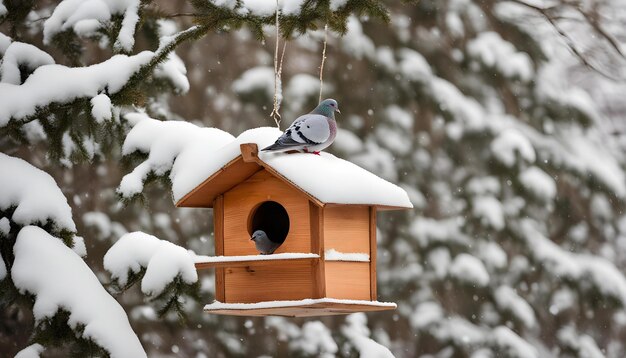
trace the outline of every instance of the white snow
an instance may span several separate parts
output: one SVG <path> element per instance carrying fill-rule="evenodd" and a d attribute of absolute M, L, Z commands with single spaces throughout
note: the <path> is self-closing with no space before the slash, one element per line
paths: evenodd
<path fill-rule="evenodd" d="M 1 255 L 0 258 L 0 281 L 4 280 L 4 279 L 7 275 L 8 272 L 7 271 L 4 260 Z"/>
<path fill-rule="evenodd" d="M 263 255 L 249 255 L 227 256 L 213 256 L 197 255 L 193 255 L 193 261 L 197 263 L 231 262 L 248 261 L 260 261 L 283 260 L 289 260 L 307 258 L 319 258 L 319 255 L 311 253 L 277 253 L 279 254 Z"/>
<path fill-rule="evenodd" d="M 131 328 L 124 311 L 114 298 L 109 295 L 83 260 L 59 240 L 38 227 L 28 226 L 19 231 L 14 248 L 15 260 L 11 272 L 14 284 L 23 293 L 27 292 L 35 295 L 33 314 L 37 322 L 55 315 L 60 309 L 67 310 L 70 314 L 68 325 L 73 328 L 85 327 L 79 334 L 84 338 L 93 340 L 109 352 L 112 357 L 147 357 L 137 337 Z"/>
<path fill-rule="evenodd" d="M 514 317 L 522 322 L 526 328 L 532 328 L 536 326 L 536 320 L 534 312 L 531 306 L 510 287 L 506 286 L 500 286 L 494 293 L 495 302 L 500 310 L 510 312 Z"/>
<path fill-rule="evenodd" d="M 223 303 L 218 301 L 205 305 L 204 310 L 252 310 L 270 308 L 292 307 L 318 304 L 323 303 L 332 303 L 350 305 L 364 305 L 384 307 L 397 307 L 396 303 L 362 300 L 353 300 L 329 298 L 320 298 L 318 299 L 288 300 L 282 301 L 266 301 L 255 303 Z"/>
<path fill-rule="evenodd" d="M 6 7 L 3 3 L 3 0 L 0 0 L 0 17 L 2 17 L 8 13 L 8 11 Z"/>
<path fill-rule="evenodd" d="M 555 183 L 554 179 L 542 170 L 536 167 L 532 166 L 522 171 L 519 175 L 519 179 L 522 186 L 538 197 L 546 201 L 550 201 L 554 199 L 557 193 L 556 183 Z"/>
<path fill-rule="evenodd" d="M 114 93 L 120 90 L 127 82 L 132 75 L 138 71 L 140 67 L 148 62 L 153 56 L 153 52 L 145 51 L 133 56 L 117 55 L 103 62 L 86 67 L 78 67 L 72 68 L 60 65 L 47 65 L 39 67 L 22 85 L 16 85 L 5 83 L 0 83 L 0 127 L 4 127 L 12 119 L 20 119 L 34 114 L 38 107 L 44 107 L 52 103 L 67 103 L 77 98 L 86 97 L 94 97 L 106 90 L 110 93 Z"/>
<path fill-rule="evenodd" d="M 532 257 L 541 263 L 544 268 L 551 274 L 559 278 L 563 277 L 578 281 L 583 280 L 588 284 L 597 289 L 600 294 L 619 300 L 622 304 L 626 304 L 626 279 L 618 269 L 609 261 L 601 257 L 584 254 L 580 254 L 572 253 L 563 249 L 546 237 L 534 227 L 531 222 L 529 220 L 522 222 L 522 232 L 528 242 Z"/>
<path fill-rule="evenodd" d="M 427 301 L 418 305 L 411 315 L 409 321 L 412 327 L 419 329 L 423 329 L 441 320 L 444 316 L 444 312 L 440 304 L 436 302 L 431 301 Z"/>
<path fill-rule="evenodd" d="M 36 343 L 31 345 L 30 345 L 22 350 L 16 354 L 14 358 L 39 358 L 42 353 L 43 353 L 44 349 L 44 347 L 40 344 Z"/>
<path fill-rule="evenodd" d="M 347 4 L 348 0 L 330 0 L 330 8 L 332 11 L 336 11 L 341 8 Z"/>
<path fill-rule="evenodd" d="M 472 211 L 474 215 L 482 220 L 486 224 L 497 230 L 502 230 L 505 226 L 505 221 L 504 214 L 501 202 L 497 199 L 491 196 L 480 196 L 474 198 L 472 202 Z"/>
<path fill-rule="evenodd" d="M 267 66 L 258 66 L 250 69 L 246 71 L 237 79 L 233 82 L 232 87 L 233 91 L 240 94 L 245 94 L 257 91 L 261 91 L 271 98 L 273 98 L 274 90 L 274 68 Z"/>
<path fill-rule="evenodd" d="M 468 183 L 466 187 L 467 192 L 473 195 L 484 195 L 491 194 L 496 196 L 500 193 L 501 187 L 500 183 L 496 177 L 490 176 L 483 177 L 473 177 Z"/>
<path fill-rule="evenodd" d="M 165 289 L 167 285 L 179 275 L 185 283 L 192 284 L 198 280 L 193 259 L 187 250 L 168 241 L 162 240 L 142 232 L 134 232 L 123 235 L 108 251 L 104 257 L 104 268 L 111 273 L 112 278 L 118 281 L 121 286 L 127 285 L 129 272 L 138 273 L 143 266 L 146 271 L 141 283 L 141 291 L 149 296 L 157 296 Z"/>
<path fill-rule="evenodd" d="M 246 131 L 233 140 L 230 134 L 214 128 L 200 128 L 187 122 L 157 121 L 140 114 L 132 114 L 138 122 L 128 135 L 123 146 L 123 154 L 127 155 L 135 151 L 150 153 L 148 159 L 123 178 L 118 190 L 124 197 L 130 197 L 143 191 L 143 182 L 150 172 L 163 176 L 169 169 L 174 201 L 178 201 L 200 184 L 231 161 L 241 155 L 240 143 L 256 143 L 260 149 L 272 144 L 282 133 L 278 129 L 267 127 L 257 128 Z M 260 160 L 304 191 L 325 203 L 384 205 L 412 208 L 411 202 L 403 189 L 351 163 L 324 152 L 320 156 L 303 153 L 292 154 L 259 152 Z"/>
<path fill-rule="evenodd" d="M 285 91 L 288 95 L 287 101 L 289 104 L 289 108 L 293 110 L 303 110 L 306 101 L 312 98 L 317 99 L 320 84 L 318 78 L 309 74 L 299 73 L 290 78 Z M 332 86 L 326 83 L 324 85 L 324 89 L 327 93 Z M 272 94 L 273 92 L 273 83 L 272 85 Z"/>
<path fill-rule="evenodd" d="M 68 30 L 72 30 L 79 35 L 92 35 L 97 29 L 109 26 L 112 15 L 121 15 L 122 19 L 121 26 L 114 42 L 114 49 L 130 52 L 133 50 L 134 43 L 135 29 L 139 20 L 138 12 L 140 0 L 64 0 L 55 8 L 51 16 L 45 21 L 43 30 L 44 38 L 44 44 L 49 45 L 55 35 Z"/>
<path fill-rule="evenodd" d="M 49 54 L 30 44 L 19 42 L 13 42 L 8 46 L 0 63 L 0 78 L 2 83 L 12 84 L 17 85 L 21 85 L 21 76 L 20 67 L 22 66 L 32 72 L 40 66 L 54 64 L 54 60 Z"/>
<path fill-rule="evenodd" d="M 487 66 L 496 69 L 506 77 L 516 77 L 526 81 L 530 80 L 534 73 L 532 63 L 530 58 L 527 53 L 517 51 L 511 42 L 502 39 L 498 33 L 491 31 L 487 31 L 479 34 L 476 38 L 469 41 L 467 47 L 468 54 L 473 57 L 478 59 Z"/>
<path fill-rule="evenodd" d="M 1 217 L 3 218 L 0 218 L 0 237 L 4 237 L 8 236 L 9 233 L 11 228 L 9 219 L 5 217 Z"/>
<path fill-rule="evenodd" d="M 399 63 L 399 71 L 405 78 L 411 81 L 425 82 L 432 77 L 432 71 L 430 66 L 424 57 L 419 52 L 406 48 L 398 51 Z"/>
<path fill-rule="evenodd" d="M 482 262 L 477 258 L 465 253 L 461 253 L 455 257 L 449 269 L 449 274 L 460 281 L 481 287 L 488 285 L 490 278 L 488 273 Z"/>
<path fill-rule="evenodd" d="M 102 93 L 96 96 L 91 99 L 92 111 L 91 110 L 92 115 L 96 122 L 101 123 L 105 121 L 111 120 L 113 114 L 112 111 L 113 110 L 110 98 L 105 94 Z"/>
<path fill-rule="evenodd" d="M 586 334 L 579 335 L 573 326 L 565 326 L 557 331 L 557 337 L 560 342 L 567 347 L 570 348 L 577 353 L 579 357 L 590 358 L 604 358 L 605 356 L 592 337 Z"/>
<path fill-rule="evenodd" d="M 152 119 L 141 113 L 126 114 L 126 120 L 136 123 L 127 136 L 123 145 L 122 152 L 124 156 L 136 151 L 149 154 L 147 160 L 140 164 L 130 173 L 124 176 L 117 191 L 125 197 L 131 197 L 142 192 L 144 181 L 151 172 L 161 176 L 171 170 L 170 176 L 174 196 L 176 201 L 186 193 L 177 196 L 179 186 L 193 187 L 204 180 L 201 169 L 204 163 L 213 163 L 214 159 L 213 154 L 210 161 L 208 155 L 233 140 L 233 136 L 223 131 L 213 128 L 200 128 L 188 122 L 178 121 L 160 121 Z"/>
<path fill-rule="evenodd" d="M 72 238 L 72 249 L 75 253 L 81 257 L 85 258 L 87 255 L 87 251 L 85 243 L 83 237 L 76 235 Z"/>
<path fill-rule="evenodd" d="M 12 207 L 16 207 L 11 219 L 16 223 L 24 226 L 32 224 L 45 224 L 49 219 L 53 222 L 56 228 L 68 230 L 72 232 L 76 232 L 76 226 L 72 219 L 72 212 L 67 200 L 51 176 L 23 160 L 0 153 L 0 201 L 0 210 L 6 210 Z"/>
<path fill-rule="evenodd" d="M 300 334 L 289 341 L 289 345 L 290 349 L 299 351 L 309 356 L 328 357 L 334 357 L 338 350 L 338 346 L 333 339 L 331 332 L 321 321 L 310 321 L 303 324 Z"/>
<path fill-rule="evenodd" d="M 370 338 L 370 331 L 367 325 L 367 316 L 363 313 L 354 313 L 346 317 L 346 323 L 341 327 L 341 331 L 348 339 L 358 352 L 360 358 L 393 358 L 394 356 L 388 348 Z"/>
<path fill-rule="evenodd" d="M 326 250 L 324 256 L 326 261 L 340 261 L 363 262 L 369 262 L 370 260 L 369 254 L 363 253 L 342 253 L 335 250 L 331 248 Z"/>
<path fill-rule="evenodd" d="M 539 355 L 536 348 L 527 342 L 506 326 L 499 326 L 492 331 L 491 339 L 498 348 L 503 351 L 503 355 L 508 357 L 525 358 L 537 358 Z"/>
<path fill-rule="evenodd" d="M 491 143 L 491 149 L 494 156 L 502 163 L 508 167 L 512 167 L 516 162 L 517 155 L 531 164 L 535 161 L 536 157 L 534 149 L 528 138 L 514 128 L 504 129 Z"/>
<path fill-rule="evenodd" d="M 340 40 L 342 45 L 341 48 L 345 53 L 349 54 L 359 60 L 364 59 L 362 58 L 374 59 L 376 54 L 375 46 L 371 39 L 366 35 L 363 32 L 362 24 L 356 16 L 352 15 L 348 19 L 346 26 L 347 30 Z"/>
<path fill-rule="evenodd" d="M 2 33 L 0 33 L 0 55 L 2 55 L 2 57 L 10 45 L 12 41 L 11 42 L 11 38 Z"/>
<path fill-rule="evenodd" d="M 187 70 L 183 61 L 173 52 L 171 52 L 165 61 L 156 67 L 153 74 L 155 78 L 159 78 L 168 80 L 173 85 L 177 92 L 183 94 L 188 92 L 190 87 L 189 81 L 187 77 Z"/>

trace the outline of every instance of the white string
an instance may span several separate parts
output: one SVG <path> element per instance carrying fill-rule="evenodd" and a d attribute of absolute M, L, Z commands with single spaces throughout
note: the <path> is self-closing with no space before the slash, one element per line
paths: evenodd
<path fill-rule="evenodd" d="M 323 45 L 322 58 L 320 67 L 320 71 L 319 75 L 320 83 L 319 99 L 318 103 L 322 101 L 323 81 L 323 73 L 324 65 L 326 57 L 327 37 L 328 31 L 328 24 L 325 24 L 324 29 L 324 41 Z"/>
<path fill-rule="evenodd" d="M 278 93 L 279 89 L 279 86 L 282 87 L 282 80 L 281 79 L 283 62 L 287 41 L 285 40 L 283 47 L 282 54 L 280 58 L 280 66 L 279 64 L 278 55 L 280 35 L 279 22 L 279 4 L 278 0 L 276 2 L 276 16 L 275 20 L 276 32 L 276 38 L 274 60 L 274 88 L 273 109 L 270 115 L 274 120 L 276 124 L 278 129 L 280 129 L 281 116 L 279 112 L 280 106 Z M 281 102 L 282 100 L 282 88 L 281 89 Z"/>

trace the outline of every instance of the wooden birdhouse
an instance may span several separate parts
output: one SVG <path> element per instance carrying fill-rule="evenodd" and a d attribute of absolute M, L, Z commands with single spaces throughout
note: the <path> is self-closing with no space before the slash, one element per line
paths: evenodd
<path fill-rule="evenodd" d="M 196 269 L 215 268 L 216 302 L 206 306 L 205 311 L 219 314 L 263 316 L 268 315 L 297 316 L 315 316 L 395 309 L 395 303 L 377 302 L 376 275 L 376 215 L 378 210 L 406 209 L 412 206 L 404 190 L 351 163 L 325 153 L 320 156 L 311 154 L 259 153 L 255 143 L 240 144 L 236 154 L 232 150 L 227 164 L 211 173 L 205 180 L 177 202 L 177 206 L 214 208 L 215 256 L 197 256 Z M 273 241 L 282 243 L 272 255 L 259 255 L 251 238 L 252 232 L 263 229 Z"/>

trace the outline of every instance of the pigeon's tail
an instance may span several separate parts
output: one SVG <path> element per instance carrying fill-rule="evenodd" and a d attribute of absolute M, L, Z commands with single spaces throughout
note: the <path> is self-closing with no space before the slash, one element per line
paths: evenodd
<path fill-rule="evenodd" d="M 275 143 L 262 149 L 260 150 L 263 151 L 274 151 L 278 150 L 283 149 L 280 145 L 279 143 Z"/>

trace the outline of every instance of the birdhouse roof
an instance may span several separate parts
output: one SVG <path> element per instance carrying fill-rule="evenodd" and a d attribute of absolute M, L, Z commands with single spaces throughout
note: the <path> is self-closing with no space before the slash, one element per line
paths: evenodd
<path fill-rule="evenodd" d="M 282 133 L 275 128 L 264 127 L 248 130 L 231 142 L 209 153 L 204 153 L 201 161 L 194 163 L 194 168 L 185 176 L 185 180 L 177 180 L 174 184 L 174 198 L 178 207 L 211 207 L 214 198 L 244 181 L 256 172 L 264 169 L 298 189 L 319 205 L 331 204 L 366 205 L 378 206 L 383 209 L 409 208 L 413 207 L 406 192 L 401 188 L 348 161 L 338 158 L 331 154 L 322 152 L 320 156 L 306 153 L 278 153 L 256 152 L 257 148 L 263 148 L 273 143 Z"/>

